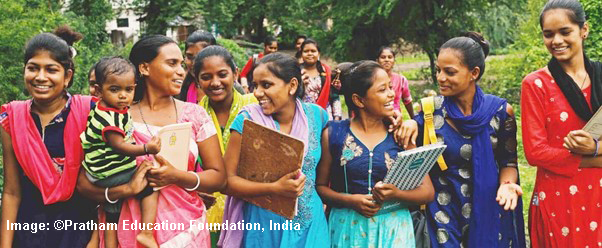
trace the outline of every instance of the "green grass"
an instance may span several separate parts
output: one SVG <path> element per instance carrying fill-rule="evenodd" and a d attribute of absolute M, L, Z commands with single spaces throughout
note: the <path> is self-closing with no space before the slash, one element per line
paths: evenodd
<path fill-rule="evenodd" d="M 428 62 L 429 60 L 428 56 L 424 53 L 417 53 L 405 56 L 397 55 L 395 61 L 398 64 L 412 63 L 421 62 Z"/>

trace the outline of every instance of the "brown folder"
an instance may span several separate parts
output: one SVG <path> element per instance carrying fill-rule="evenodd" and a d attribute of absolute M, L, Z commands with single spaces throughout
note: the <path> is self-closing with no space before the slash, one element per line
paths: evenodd
<path fill-rule="evenodd" d="M 286 174 L 293 172 L 301 168 L 304 154 L 304 143 L 300 140 L 291 136 L 266 127 L 249 120 L 245 120 L 244 123 L 239 164 L 237 174 L 241 177 L 251 181 L 267 183 L 276 181 Z M 297 198 L 292 198 L 275 195 L 266 195 L 255 197 L 243 197 L 244 200 L 266 209 L 289 219 L 293 219 L 297 211 Z"/>

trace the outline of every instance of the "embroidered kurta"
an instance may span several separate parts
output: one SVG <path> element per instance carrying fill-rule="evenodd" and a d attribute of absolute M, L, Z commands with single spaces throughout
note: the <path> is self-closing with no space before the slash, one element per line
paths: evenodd
<path fill-rule="evenodd" d="M 579 118 L 570 105 L 551 75 L 543 68 L 526 76 L 522 83 L 521 105 L 523 138 L 525 153 L 529 164 L 538 167 L 536 182 L 530 207 L 529 227 L 532 247 L 543 247 L 549 248 L 560 247 L 602 247 L 602 228 L 598 226 L 602 223 L 602 169 L 596 168 L 586 168 L 580 169 L 581 155 L 572 154 L 563 147 L 564 139 L 570 131 L 582 129 L 586 122 Z M 590 99 L 591 86 L 582 91 L 591 106 Z"/>
<path fill-rule="evenodd" d="M 355 136 L 350 128 L 350 120 L 329 123 L 329 135 L 330 151 L 333 157 L 331 168 L 331 188 L 337 192 L 351 194 L 369 194 L 377 182 L 384 180 L 388 170 L 393 164 L 398 155 L 403 149 L 396 144 L 392 134 L 388 133 L 386 137 L 371 150 L 367 147 Z M 390 210 L 381 211 L 371 218 L 366 218 L 352 208 L 332 208 L 329 220 L 329 228 L 333 247 L 402 247 L 406 248 L 415 247 L 414 233 L 411 215 L 404 203 L 398 207 L 394 207 Z M 384 204 L 394 204 L 392 201 Z"/>

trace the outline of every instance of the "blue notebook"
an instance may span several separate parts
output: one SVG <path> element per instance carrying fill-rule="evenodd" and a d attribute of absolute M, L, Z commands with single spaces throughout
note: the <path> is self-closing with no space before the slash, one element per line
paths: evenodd
<path fill-rule="evenodd" d="M 387 173 L 383 181 L 386 184 L 392 184 L 401 190 L 411 190 L 417 188 L 422 182 L 427 174 L 437 161 L 437 158 L 443 153 L 447 146 L 442 143 L 436 143 L 405 151 L 399 152 L 395 161 Z M 406 204 L 398 202 L 384 204 L 378 214 L 386 213 L 401 208 Z"/>

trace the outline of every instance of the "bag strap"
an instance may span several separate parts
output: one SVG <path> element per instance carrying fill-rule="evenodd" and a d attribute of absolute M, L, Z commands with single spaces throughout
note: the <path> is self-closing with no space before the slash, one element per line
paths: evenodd
<path fill-rule="evenodd" d="M 421 99 L 421 103 L 424 116 L 424 132 L 423 143 L 424 145 L 433 144 L 437 143 L 437 139 L 435 131 L 433 118 L 434 108 L 434 97 L 432 96 L 430 97 L 426 97 Z M 443 155 L 440 155 L 437 161 L 441 170 L 444 171 L 448 168 L 444 160 Z"/>

